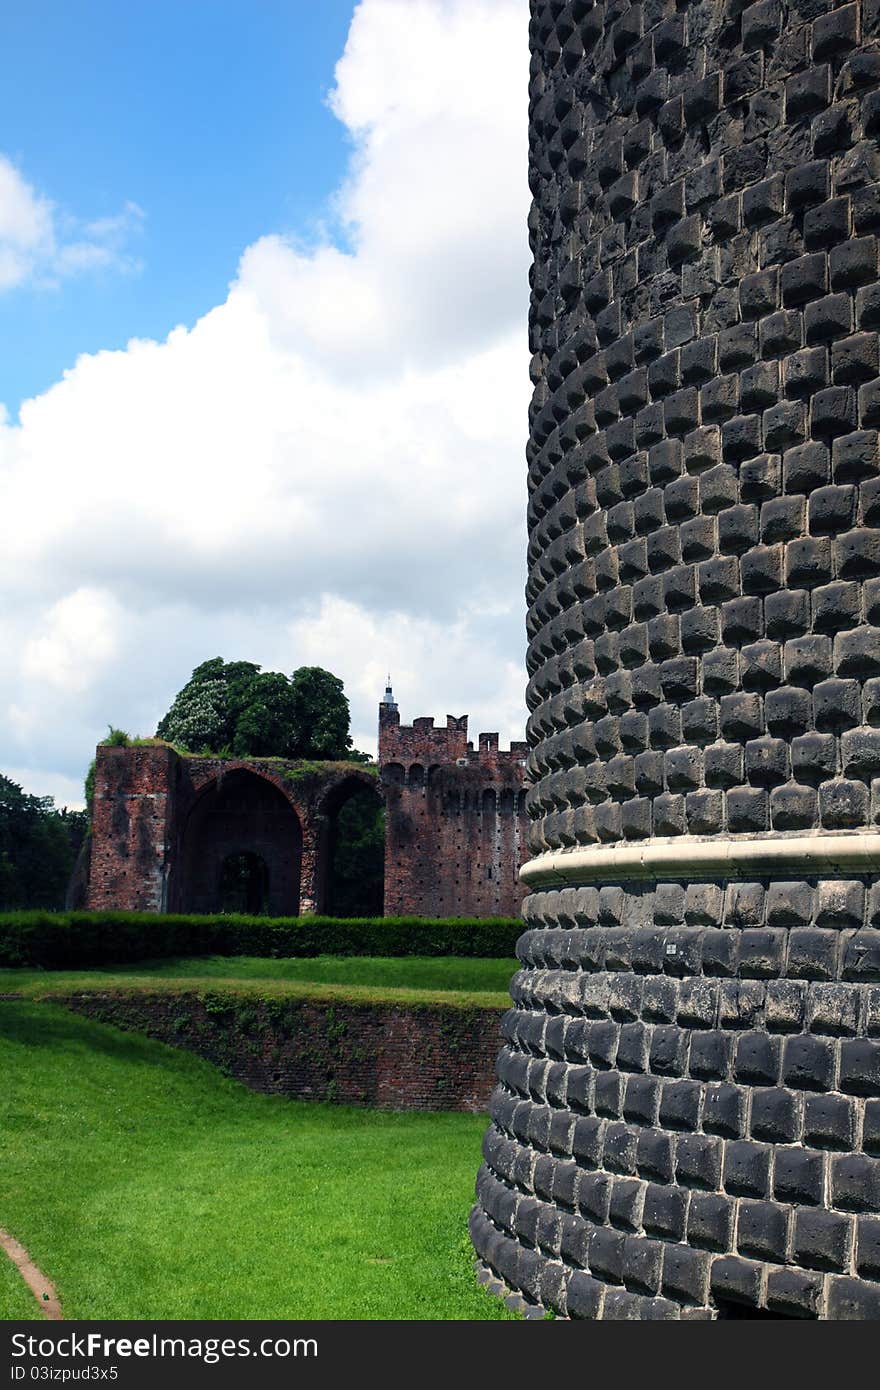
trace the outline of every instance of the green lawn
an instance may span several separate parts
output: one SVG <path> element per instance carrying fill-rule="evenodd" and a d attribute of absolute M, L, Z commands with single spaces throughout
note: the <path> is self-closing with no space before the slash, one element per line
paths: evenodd
<path fill-rule="evenodd" d="M 0 1319 L 14 1319 L 19 1320 L 40 1318 L 37 1302 L 22 1278 L 17 1268 L 2 1250 L 0 1250 Z"/>
<path fill-rule="evenodd" d="M 510 1315 L 475 1283 L 464 1230 L 486 1122 L 483 1116 L 381 1112 L 301 1103 L 253 1094 L 193 1055 L 33 1002 L 0 1002 L 0 1223 L 21 1241 L 57 1290 L 69 1318 L 493 1319 Z M 31 1306 L 18 1288 L 14 1269 L 0 1274 L 0 1318 L 20 1317 Z"/>
<path fill-rule="evenodd" d="M 323 998 L 346 997 L 354 999 L 399 1001 L 416 1000 L 490 1006 L 505 1008 L 510 1004 L 508 985 L 519 963 L 511 959 L 445 957 L 429 958 L 371 958 L 367 957 L 263 958 L 237 956 L 163 960 L 80 971 L 42 971 L 26 969 L 0 969 L 0 994 L 17 991 L 35 994 L 58 989 L 106 987 L 116 983 L 149 985 L 155 981 L 172 988 L 181 980 L 191 987 L 197 982 L 217 983 L 223 981 L 260 992 L 318 995 Z"/>

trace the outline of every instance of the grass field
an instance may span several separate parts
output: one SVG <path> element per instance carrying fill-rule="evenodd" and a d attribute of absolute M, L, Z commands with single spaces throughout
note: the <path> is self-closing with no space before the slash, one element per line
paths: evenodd
<path fill-rule="evenodd" d="M 0 1319 L 40 1319 L 37 1302 L 23 1280 L 16 1267 L 0 1249 Z"/>
<path fill-rule="evenodd" d="M 465 1227 L 486 1119 L 464 1114 L 401 1114 L 302 1103 L 252 1094 L 194 1056 L 32 1001 L 0 1002 L 0 1223 L 21 1241 L 58 1290 L 67 1318 L 194 1318 L 493 1319 L 510 1315 L 474 1283 Z M 0 1318 L 20 1317 L 36 1307 L 11 1268 L 0 1271 Z M 1 993 L 24 974 L 3 971 Z M 314 967 L 316 962 L 271 962 L 271 967 Z M 162 972 L 180 970 L 180 963 L 163 962 Z M 237 972 L 242 961 L 223 962 Z"/>
<path fill-rule="evenodd" d="M 352 999 L 454 1003 L 506 1008 L 510 1003 L 508 984 L 518 964 L 516 960 L 481 958 L 384 958 L 323 956 L 312 958 L 211 957 L 180 960 L 172 959 L 79 971 L 45 971 L 25 969 L 0 969 L 0 993 L 23 992 L 34 995 L 57 989 L 108 987 L 114 984 L 175 987 L 182 981 L 188 988 L 200 982 L 216 985 L 224 982 L 247 991 L 316 995 L 322 998 L 348 997 Z"/>

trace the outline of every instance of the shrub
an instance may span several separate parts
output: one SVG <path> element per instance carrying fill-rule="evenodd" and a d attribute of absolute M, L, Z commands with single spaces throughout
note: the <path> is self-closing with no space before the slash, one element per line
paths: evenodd
<path fill-rule="evenodd" d="M 0 966 L 66 969 L 168 957 L 194 957 L 210 955 L 279 957 L 342 956 L 452 956 L 505 958 L 515 956 L 515 943 L 524 928 L 518 919 L 334 918 L 311 916 L 292 918 L 234 915 L 197 915 L 118 912 L 72 912 L 24 911 L 0 914 Z"/>
<path fill-rule="evenodd" d="M 102 746 L 119 747 L 130 747 L 133 741 L 131 736 L 128 732 L 113 726 L 108 726 L 108 735 L 102 742 Z"/>

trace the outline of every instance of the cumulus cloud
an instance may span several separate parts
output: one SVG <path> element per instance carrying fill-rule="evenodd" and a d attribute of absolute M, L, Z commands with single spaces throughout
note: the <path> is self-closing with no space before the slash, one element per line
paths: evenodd
<path fill-rule="evenodd" d="M 30 184 L 9 157 L 0 152 L 0 293 L 32 282 L 44 287 L 57 285 L 63 279 L 97 269 L 136 270 L 140 263 L 128 250 L 128 244 L 145 217 L 143 211 L 135 202 L 127 201 L 118 215 L 86 222 L 59 211 L 53 203 Z"/>
<path fill-rule="evenodd" d="M 383 374 L 410 363 L 436 366 L 522 327 L 523 289 L 527 272 L 525 153 L 526 149 L 527 7 L 513 0 L 366 0 L 356 14 L 329 103 L 356 143 L 350 175 L 333 202 L 352 254 L 328 245 L 309 255 L 289 254 L 294 248 L 273 236 L 261 240 L 244 255 L 241 277 L 278 308 L 269 321 L 275 336 L 337 372 L 342 363 L 358 376 Z"/>
<path fill-rule="evenodd" d="M 131 341 L 125 350 L 83 356 L 51 389 L 22 406 L 18 425 L 0 418 L 0 483 L 9 519 L 0 560 L 0 637 L 8 658 L 0 670 L 0 763 L 74 777 L 108 723 L 149 732 L 195 664 L 213 654 L 256 660 L 270 670 L 322 663 L 345 679 L 360 747 L 374 740 L 376 704 L 390 666 L 405 716 L 470 712 L 476 724 L 521 737 L 523 724 L 524 441 L 527 397 L 526 0 L 362 0 L 355 13 L 330 100 L 352 143 L 351 167 L 327 214 L 335 234 L 314 247 L 272 231 L 244 251 L 227 299 L 190 328 L 176 327 L 163 342 Z"/>
<path fill-rule="evenodd" d="M 291 622 L 288 636 L 305 664 L 325 664 L 335 670 L 349 670 L 347 690 L 355 712 L 353 735 L 356 746 L 375 753 L 377 696 L 390 672 L 397 695 L 406 702 L 402 714 L 405 721 L 418 713 L 469 713 L 472 729 L 500 731 L 506 739 L 523 737 L 523 680 L 519 646 L 519 613 L 514 624 L 508 602 L 486 607 L 464 604 L 451 622 L 436 621 L 425 615 L 401 611 L 377 614 L 352 601 L 327 595 L 317 612 Z"/>
<path fill-rule="evenodd" d="M 118 603 L 112 594 L 83 587 L 53 604 L 45 614 L 41 629 L 29 637 L 22 652 L 21 669 L 25 678 L 76 693 L 86 688 L 95 675 L 114 654 L 121 617 Z M 82 659 L 87 652 L 87 662 Z"/>

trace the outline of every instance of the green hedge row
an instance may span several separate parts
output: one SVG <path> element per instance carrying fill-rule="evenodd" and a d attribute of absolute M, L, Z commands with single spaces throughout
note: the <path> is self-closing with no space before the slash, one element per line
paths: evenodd
<path fill-rule="evenodd" d="M 347 956 L 419 956 L 512 957 L 523 926 L 519 919 L 442 919 L 408 918 L 340 919 L 324 917 L 277 918 L 237 915 L 210 916 L 121 912 L 30 912 L 0 913 L 0 966 L 67 969 L 166 957 L 194 957 L 210 955 L 274 957 Z"/>

